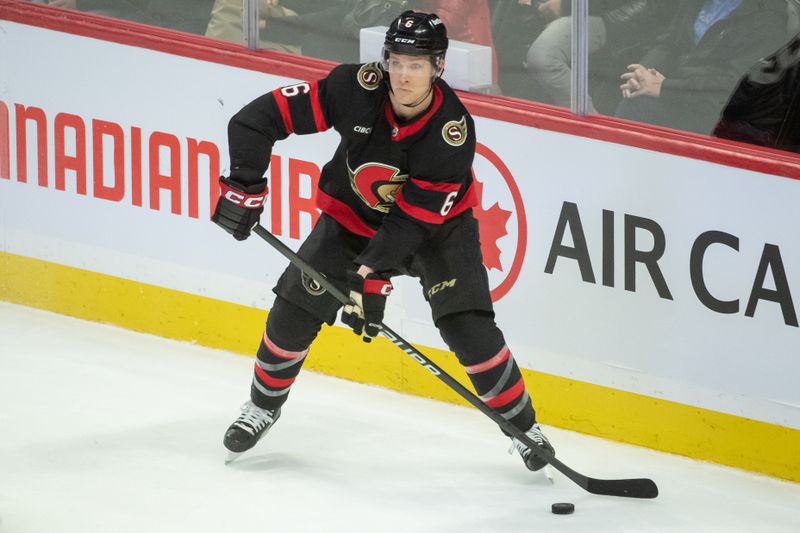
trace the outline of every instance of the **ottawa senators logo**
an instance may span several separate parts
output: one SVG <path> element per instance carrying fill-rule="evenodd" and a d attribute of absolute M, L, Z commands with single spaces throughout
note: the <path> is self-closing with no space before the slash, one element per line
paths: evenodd
<path fill-rule="evenodd" d="M 461 121 L 450 121 L 445 124 L 442 130 L 442 134 L 445 141 L 452 146 L 459 146 L 463 145 L 467 138 L 468 131 L 466 119 L 466 116 L 462 116 Z"/>
<path fill-rule="evenodd" d="M 378 163 L 364 163 L 354 171 L 347 163 L 351 186 L 355 193 L 371 208 L 386 214 L 394 202 L 400 189 L 408 179 L 408 175 L 401 174 L 398 168 Z"/>
<path fill-rule="evenodd" d="M 301 277 L 302 283 L 306 291 L 313 296 L 318 296 L 325 293 L 326 289 L 316 280 L 307 275 L 306 273 L 301 271 Z"/>
<path fill-rule="evenodd" d="M 360 86 L 365 89 L 371 91 L 377 89 L 383 78 L 383 71 L 379 68 L 377 63 L 369 63 L 363 65 L 359 70 L 357 74 L 357 80 Z"/>

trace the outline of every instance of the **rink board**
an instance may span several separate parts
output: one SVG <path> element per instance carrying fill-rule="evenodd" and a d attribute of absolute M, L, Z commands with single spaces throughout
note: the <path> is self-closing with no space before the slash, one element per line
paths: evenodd
<path fill-rule="evenodd" d="M 500 325 L 522 368 L 542 422 L 799 481 L 800 417 L 800 335 L 796 323 L 796 296 L 800 282 L 800 246 L 796 238 L 800 182 L 794 179 L 476 116 L 479 147 L 474 169 L 481 186 L 482 241 Z M 238 244 L 208 221 L 216 177 L 227 165 L 225 129 L 228 118 L 255 95 L 299 80 L 264 72 L 190 57 L 79 36 L 0 20 L 0 46 L 6 58 L 0 92 L 0 299 L 252 355 L 272 299 L 270 290 L 286 262 L 257 238 Z M 277 144 L 270 172 L 272 196 L 262 222 L 292 248 L 297 248 L 314 221 L 313 182 L 337 143 L 331 132 Z M 367 347 L 338 326 L 323 333 L 307 366 L 320 371 L 451 402 L 455 396 L 386 342 Z M 438 337 L 416 283 L 404 279 L 390 301 L 386 323 L 428 351 L 456 376 L 463 374 Z"/>

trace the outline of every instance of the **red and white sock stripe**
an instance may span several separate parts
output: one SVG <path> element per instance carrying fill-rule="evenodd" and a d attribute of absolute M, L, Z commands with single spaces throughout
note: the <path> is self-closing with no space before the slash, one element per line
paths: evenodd
<path fill-rule="evenodd" d="M 269 352 L 277 357 L 288 360 L 298 360 L 303 358 L 309 353 L 309 349 L 301 351 L 293 351 L 285 350 L 277 346 L 267 335 L 265 330 L 262 340 L 265 346 L 269 351 Z"/>
<path fill-rule="evenodd" d="M 505 344 L 503 347 L 496 355 L 484 362 L 466 367 L 464 368 L 468 374 L 476 374 L 488 371 L 498 366 L 504 362 L 509 358 L 511 351 Z"/>

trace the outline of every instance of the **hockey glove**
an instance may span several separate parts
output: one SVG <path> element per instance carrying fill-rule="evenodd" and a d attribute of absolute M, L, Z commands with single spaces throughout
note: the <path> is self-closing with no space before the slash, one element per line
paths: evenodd
<path fill-rule="evenodd" d="M 375 273 L 370 273 L 365 278 L 353 271 L 348 271 L 347 276 L 350 291 L 349 296 L 353 303 L 343 306 L 342 321 L 352 329 L 358 335 L 363 335 L 364 342 L 369 342 L 380 332 L 387 298 L 393 289 L 393 286 L 388 278 Z"/>
<path fill-rule="evenodd" d="M 223 176 L 220 180 L 220 195 L 214 212 L 212 216 L 212 221 L 233 235 L 235 239 L 240 241 L 248 238 L 252 229 L 258 222 L 268 195 L 267 180 L 263 179 L 251 185 L 245 185 L 236 181 L 235 177 L 227 178 Z"/>

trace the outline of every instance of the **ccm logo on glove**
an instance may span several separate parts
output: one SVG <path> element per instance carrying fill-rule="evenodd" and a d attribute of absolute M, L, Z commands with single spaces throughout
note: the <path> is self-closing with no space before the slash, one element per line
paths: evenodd
<path fill-rule="evenodd" d="M 220 184 L 222 196 L 227 200 L 236 205 L 252 209 L 255 208 L 263 207 L 266 201 L 268 195 L 266 189 L 263 193 L 257 194 L 247 194 L 237 190 L 229 186 L 226 183 L 222 182 Z"/>
<path fill-rule="evenodd" d="M 243 240 L 249 237 L 251 230 L 258 222 L 268 195 L 267 179 L 257 177 L 255 182 L 250 184 L 239 182 L 234 177 L 228 178 L 222 176 L 220 180 L 220 195 L 214 212 L 212 216 L 212 221 L 234 236 L 236 240 Z M 250 180 L 254 176 L 245 176 Z M 255 171 L 250 174 L 261 174 Z"/>

